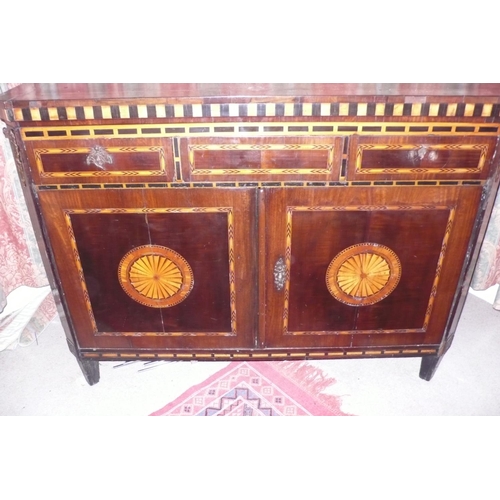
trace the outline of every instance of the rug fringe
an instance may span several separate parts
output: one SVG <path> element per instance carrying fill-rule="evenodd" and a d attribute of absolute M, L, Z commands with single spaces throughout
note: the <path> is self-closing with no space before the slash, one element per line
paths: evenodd
<path fill-rule="evenodd" d="M 275 370 L 295 383 L 300 388 L 314 397 L 322 404 L 333 410 L 337 415 L 351 415 L 341 411 L 339 398 L 333 395 L 323 393 L 323 391 L 336 383 L 336 381 L 333 377 L 326 375 L 324 371 L 308 363 L 308 361 L 280 361 L 272 365 Z"/>

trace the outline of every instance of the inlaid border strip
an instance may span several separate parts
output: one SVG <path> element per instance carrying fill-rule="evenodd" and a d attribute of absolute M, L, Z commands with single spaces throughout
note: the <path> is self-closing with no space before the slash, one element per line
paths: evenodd
<path fill-rule="evenodd" d="M 125 154 L 146 152 L 150 152 L 158 153 L 159 166 L 159 170 L 126 170 L 122 171 L 112 170 L 73 171 L 59 172 L 48 172 L 44 170 L 42 155 L 46 154 L 53 154 L 62 155 L 79 153 L 83 154 L 90 153 L 91 147 L 57 148 L 34 148 L 33 151 L 38 172 L 41 178 L 102 177 L 131 176 L 137 177 L 143 176 L 166 175 L 165 151 L 163 147 L 155 146 L 123 146 L 121 147 L 106 147 L 106 151 L 113 154 Z"/>
<path fill-rule="evenodd" d="M 181 361 L 194 359 L 201 360 L 227 361 L 245 359 L 257 360 L 282 359 L 321 359 L 367 357 L 417 356 L 436 355 L 438 352 L 438 347 L 417 347 L 415 348 L 377 348 L 346 350 L 341 348 L 335 351 L 309 351 L 297 352 L 293 351 L 277 352 L 260 352 L 256 351 L 242 352 L 245 349 L 237 349 L 237 351 L 227 353 L 198 351 L 186 353 L 169 352 L 153 353 L 99 352 L 93 352 L 81 351 L 81 357 L 100 360 L 118 360 L 123 359 L 138 360 L 142 359 L 147 360 L 155 359 L 159 360 L 164 359 Z"/>
<path fill-rule="evenodd" d="M 64 209 L 63 211 L 73 256 L 81 286 L 86 307 L 93 330 L 93 334 L 97 336 L 161 336 L 174 337 L 178 336 L 189 337 L 232 336 L 236 336 L 237 330 L 235 275 L 234 228 L 233 208 L 229 207 L 170 207 L 168 208 L 148 208 L 136 209 L 116 208 L 94 209 Z M 71 214 L 132 214 L 168 213 L 226 213 L 228 220 L 229 285 L 230 297 L 231 332 L 111 332 L 99 332 L 94 316 L 77 244 L 71 221 Z"/>
<path fill-rule="evenodd" d="M 188 144 L 188 154 L 191 176 L 202 175 L 280 175 L 331 174 L 333 170 L 333 166 L 335 150 L 334 144 L 320 144 L 316 143 L 310 144 L 295 144 L 288 143 L 284 144 Z M 256 169 L 248 168 L 228 169 L 220 168 L 200 169 L 196 168 L 195 151 L 215 151 L 219 152 L 224 151 L 326 151 L 326 157 L 325 168 L 288 168 L 284 169 L 272 168 L 266 168 Z"/>
<path fill-rule="evenodd" d="M 442 103 L 438 102 L 418 103 L 328 102 L 269 102 L 259 103 L 250 103 L 170 104 L 104 105 L 43 107 L 17 107 L 5 110 L 9 121 L 26 122 L 86 120 L 137 119 L 170 118 L 208 118 L 231 117 L 361 117 L 468 117 L 491 118 L 500 116 L 500 106 L 496 103 Z"/>
<path fill-rule="evenodd" d="M 356 174 L 361 174 L 374 175 L 387 173 L 392 174 L 409 174 L 438 173 L 470 174 L 481 173 L 486 162 L 488 150 L 488 144 L 435 144 L 431 145 L 413 144 L 368 144 L 364 143 L 357 146 L 355 168 Z M 442 168 L 363 168 L 363 155 L 364 151 L 412 151 L 417 152 L 423 147 L 431 152 L 443 150 L 460 151 L 480 151 L 480 156 L 477 166 L 473 168 Z"/>
<path fill-rule="evenodd" d="M 149 189 L 216 188 L 232 188 L 301 187 L 314 187 L 318 188 L 327 187 L 344 187 L 348 186 L 353 187 L 359 186 L 366 187 L 399 187 L 403 186 L 410 187 L 447 186 L 485 186 L 486 180 L 470 179 L 462 180 L 412 180 L 390 181 L 348 181 L 344 182 L 334 181 L 232 181 L 210 182 L 173 182 L 133 183 L 91 183 L 81 184 L 77 183 L 67 184 L 47 184 L 36 186 L 39 191 L 50 190 L 68 190 L 81 189 L 85 190 L 102 189 L 136 189 L 145 188 Z"/>
<path fill-rule="evenodd" d="M 366 135 L 420 135 L 430 133 L 435 133 L 441 136 L 454 135 L 472 135 L 476 134 L 497 136 L 500 132 L 500 124 L 490 123 L 425 122 L 342 122 L 336 121 L 326 122 L 258 122 L 247 121 L 238 123 L 232 122 L 171 123 L 120 125 L 115 124 L 103 125 L 48 126 L 34 127 L 27 126 L 20 128 L 23 141 L 52 140 L 93 140 L 105 138 L 147 138 L 170 137 L 215 137 L 250 136 L 264 135 L 269 137 L 278 136 L 320 136 L 361 134 Z"/>
<path fill-rule="evenodd" d="M 377 205 L 373 206 L 365 205 L 343 206 L 291 206 L 287 207 L 286 222 L 286 243 L 285 254 L 286 278 L 284 292 L 283 326 L 282 331 L 283 335 L 292 335 L 296 336 L 305 335 L 343 335 L 386 334 L 425 333 L 428 327 L 434 303 L 443 263 L 456 212 L 456 206 L 427 205 L 391 206 Z M 381 210 L 394 211 L 417 210 L 446 210 L 450 212 L 437 264 L 436 270 L 423 324 L 421 328 L 415 329 L 367 330 L 321 331 L 288 331 L 291 267 L 292 245 L 292 220 L 293 212 L 312 212 L 377 211 Z"/>

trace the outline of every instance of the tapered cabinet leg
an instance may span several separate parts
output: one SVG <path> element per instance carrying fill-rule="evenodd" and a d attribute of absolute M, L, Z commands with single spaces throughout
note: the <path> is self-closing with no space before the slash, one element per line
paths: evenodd
<path fill-rule="evenodd" d="M 88 384 L 91 385 L 98 383 L 100 378 L 99 363 L 98 361 L 83 359 L 77 359 L 80 367 Z"/>
<path fill-rule="evenodd" d="M 67 337 L 66 339 L 70 351 L 75 357 L 81 369 L 86 380 L 89 385 L 93 385 L 99 382 L 100 376 L 99 366 L 99 362 L 94 360 L 84 359 L 80 358 L 77 350 L 71 338 Z"/>
<path fill-rule="evenodd" d="M 443 356 L 426 356 L 422 358 L 421 366 L 419 376 L 426 381 L 430 381 L 434 375 Z"/>

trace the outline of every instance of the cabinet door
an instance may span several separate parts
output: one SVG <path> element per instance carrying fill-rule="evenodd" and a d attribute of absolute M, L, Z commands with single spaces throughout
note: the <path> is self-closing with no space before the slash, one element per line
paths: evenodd
<path fill-rule="evenodd" d="M 436 345 L 440 342 L 465 257 L 481 193 L 481 187 L 425 187 L 361 188 L 270 189 L 265 195 L 266 215 L 266 286 L 265 345 L 269 347 L 306 348 Z"/>
<path fill-rule="evenodd" d="M 180 349 L 193 348 L 247 347 L 253 345 L 255 312 L 254 287 L 246 286 L 255 280 L 254 226 L 255 194 L 253 190 L 214 190 L 208 189 L 164 190 L 124 190 L 67 191 L 43 191 L 39 194 L 53 249 L 54 257 L 72 321 L 82 348 Z"/>

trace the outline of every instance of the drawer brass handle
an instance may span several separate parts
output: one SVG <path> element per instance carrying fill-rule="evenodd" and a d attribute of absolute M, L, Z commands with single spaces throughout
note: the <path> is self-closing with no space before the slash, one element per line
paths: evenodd
<path fill-rule="evenodd" d="M 287 271 L 285 262 L 283 258 L 284 257 L 280 257 L 275 264 L 274 269 L 274 281 L 275 287 L 277 291 L 281 291 L 284 287 L 286 280 Z"/>
<path fill-rule="evenodd" d="M 415 162 L 418 162 L 426 159 L 430 161 L 435 161 L 438 155 L 436 151 L 426 146 L 422 145 L 417 149 L 411 151 L 410 154 L 411 159 Z"/>
<path fill-rule="evenodd" d="M 113 160 L 112 156 L 106 151 L 106 149 L 100 146 L 93 146 L 90 152 L 86 159 L 86 163 L 89 165 L 91 164 L 95 165 L 98 169 L 103 169 L 106 163 L 112 164 Z"/>

